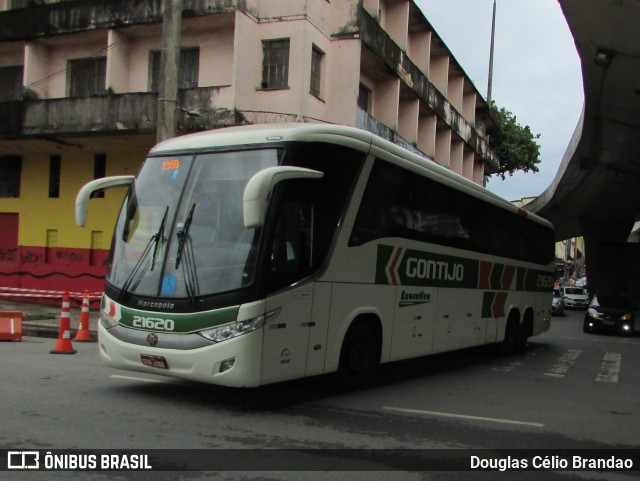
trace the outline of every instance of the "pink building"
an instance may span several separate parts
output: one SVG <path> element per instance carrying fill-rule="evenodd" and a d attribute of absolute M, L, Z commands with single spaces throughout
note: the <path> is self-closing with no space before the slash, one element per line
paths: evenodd
<path fill-rule="evenodd" d="M 177 134 L 233 125 L 270 122 L 333 122 L 363 128 L 427 156 L 478 184 L 497 169 L 498 161 L 487 143 L 487 129 L 491 127 L 486 103 L 413 0 L 182 0 Z M 91 208 L 99 211 L 82 231 L 73 222 L 74 195 L 84 183 L 98 176 L 134 173 L 155 140 L 162 34 L 163 0 L 85 0 L 81 1 L 23 0 L 0 0 L 0 281 L 0 285 L 41 289 L 101 290 L 112 229 L 123 192 L 110 191 Z"/>

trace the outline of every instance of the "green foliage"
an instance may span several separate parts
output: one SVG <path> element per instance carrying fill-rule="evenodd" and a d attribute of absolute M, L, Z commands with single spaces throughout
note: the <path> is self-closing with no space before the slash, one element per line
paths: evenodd
<path fill-rule="evenodd" d="M 497 175 L 504 179 L 507 173 L 510 177 L 515 171 L 538 172 L 539 156 L 539 144 L 535 141 L 540 138 L 540 134 L 533 135 L 529 127 L 518 125 L 515 115 L 503 108 L 498 108 L 492 100 L 491 105 L 491 112 L 497 126 L 490 138 L 490 145 L 500 161 L 500 168 Z"/>

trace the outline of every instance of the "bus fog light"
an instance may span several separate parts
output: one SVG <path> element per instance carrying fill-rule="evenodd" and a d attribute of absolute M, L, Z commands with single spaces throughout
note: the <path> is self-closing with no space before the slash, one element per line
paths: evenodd
<path fill-rule="evenodd" d="M 630 330 L 630 325 L 626 324 L 625 323 L 622 327 L 625 332 L 629 332 Z"/>
<path fill-rule="evenodd" d="M 219 373 L 222 373 L 229 370 L 234 366 L 235 362 L 235 358 L 227 360 L 226 360 L 220 363 Z"/>

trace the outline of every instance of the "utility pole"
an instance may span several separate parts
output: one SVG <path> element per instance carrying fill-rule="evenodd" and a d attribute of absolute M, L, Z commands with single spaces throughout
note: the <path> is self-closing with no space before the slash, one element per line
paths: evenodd
<path fill-rule="evenodd" d="M 491 105 L 492 95 L 493 64 L 494 52 L 495 23 L 496 15 L 496 0 L 494 0 L 493 3 L 492 24 L 491 31 L 490 52 L 489 69 L 488 79 L 487 100 L 487 104 Z"/>
<path fill-rule="evenodd" d="M 180 54 L 180 43 L 182 0 L 164 0 L 163 26 L 162 33 L 162 46 L 160 63 L 157 129 L 157 138 L 158 142 L 174 137 L 176 133 L 176 124 L 175 115 L 177 104 L 178 80 L 178 74 Z"/>

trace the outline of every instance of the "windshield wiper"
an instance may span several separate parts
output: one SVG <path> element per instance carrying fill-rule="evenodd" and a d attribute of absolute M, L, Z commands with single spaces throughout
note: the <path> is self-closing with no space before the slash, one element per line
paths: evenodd
<path fill-rule="evenodd" d="M 188 236 L 189 231 L 195 209 L 196 203 L 193 203 L 189 211 L 187 218 L 181 231 L 177 233 L 177 235 L 179 242 L 176 259 L 175 268 L 178 269 L 184 250 L 185 243 Z"/>
<path fill-rule="evenodd" d="M 151 267 L 151 271 L 153 271 L 156 261 L 158 251 L 158 247 L 161 241 L 163 245 L 165 240 L 164 231 L 168 214 L 169 207 L 167 206 L 164 213 L 159 230 L 152 238 L 154 241 L 154 248 L 152 258 Z"/>
<path fill-rule="evenodd" d="M 164 230 L 168 213 L 169 207 L 167 206 L 158 230 L 149 240 L 143 252 L 129 275 L 125 281 L 119 293 L 118 299 L 122 299 L 125 293 L 128 292 L 132 284 L 134 284 L 132 290 L 135 290 L 149 268 L 147 261 L 152 246 L 154 247 L 152 256 L 151 271 L 153 269 L 157 256 L 159 240 L 165 241 L 164 234 Z"/>
<path fill-rule="evenodd" d="M 189 237 L 185 242 L 186 244 L 184 256 L 184 261 L 182 265 L 186 291 L 192 305 L 195 306 L 195 298 L 199 293 L 199 283 L 197 274 L 196 265 L 191 238 Z"/>
<path fill-rule="evenodd" d="M 179 242 L 176 258 L 175 268 L 178 268 L 184 255 L 183 271 L 186 291 L 192 305 L 195 305 L 195 297 L 199 292 L 199 284 L 197 274 L 195 258 L 193 252 L 193 247 L 189 231 L 191 225 L 196 204 L 194 202 L 190 209 L 182 230 L 177 234 Z"/>

